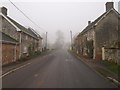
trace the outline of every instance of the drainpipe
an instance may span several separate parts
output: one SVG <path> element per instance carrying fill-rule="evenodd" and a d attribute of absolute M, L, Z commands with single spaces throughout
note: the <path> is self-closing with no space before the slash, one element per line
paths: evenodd
<path fill-rule="evenodd" d="M 20 44 L 19 47 L 20 51 L 19 49 L 20 53 L 19 51 L 19 60 L 21 57 L 21 41 L 22 43 L 21 39 L 22 41 L 21 37 L 21 33 L 23 32 L 20 32 L 20 36 L 19 43 Z"/>
<path fill-rule="evenodd" d="M 95 28 L 97 26 L 93 26 L 93 30 L 94 28 L 93 33 L 93 44 L 94 48 L 93 53 L 93 59 L 97 58 L 96 57 L 96 41 Z"/>
<path fill-rule="evenodd" d="M 16 49 L 17 43 L 15 44 L 14 55 L 14 63 L 16 60 Z"/>
<path fill-rule="evenodd" d="M 105 60 L 105 49 L 103 45 L 102 50 L 102 60 Z"/>

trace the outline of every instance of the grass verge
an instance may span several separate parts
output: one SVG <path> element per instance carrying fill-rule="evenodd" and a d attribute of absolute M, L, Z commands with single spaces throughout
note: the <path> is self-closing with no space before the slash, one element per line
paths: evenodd
<path fill-rule="evenodd" d="M 120 74 L 120 65 L 116 64 L 117 63 L 110 62 L 106 60 L 101 62 L 103 63 L 101 64 L 103 64 L 107 67 L 106 68 L 113 72 L 117 74 Z"/>

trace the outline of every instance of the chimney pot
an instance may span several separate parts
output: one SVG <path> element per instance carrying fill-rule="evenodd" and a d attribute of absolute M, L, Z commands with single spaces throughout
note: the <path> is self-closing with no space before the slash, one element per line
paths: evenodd
<path fill-rule="evenodd" d="M 91 24 L 91 21 L 88 21 L 88 25 Z"/>
<path fill-rule="evenodd" d="M 7 16 L 7 8 L 5 7 L 1 7 L 0 10 L 1 13 Z"/>

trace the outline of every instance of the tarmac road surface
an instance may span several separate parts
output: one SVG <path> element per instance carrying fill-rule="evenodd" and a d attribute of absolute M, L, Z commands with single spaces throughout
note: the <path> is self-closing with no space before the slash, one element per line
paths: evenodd
<path fill-rule="evenodd" d="M 52 54 L 44 55 L 46 56 L 35 58 L 37 59 L 30 60 L 30 64 L 17 70 L 7 75 L 2 78 L 3 88 L 116 88 L 114 84 L 107 80 L 102 77 L 95 72 L 89 67 L 80 60 L 79 60 L 68 52 L 67 49 L 60 49 L 62 50 L 57 50 L 51 53 Z"/>

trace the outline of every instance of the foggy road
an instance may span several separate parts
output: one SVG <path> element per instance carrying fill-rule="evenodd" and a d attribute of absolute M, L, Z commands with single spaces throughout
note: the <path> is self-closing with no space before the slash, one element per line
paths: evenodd
<path fill-rule="evenodd" d="M 68 52 L 67 51 L 66 49 L 60 49 L 62 50 L 57 50 L 49 54 L 42 57 L 39 57 L 35 59 L 30 62 L 31 64 L 28 65 L 4 77 L 3 78 L 3 88 L 115 88 L 115 86 L 110 82 L 100 76 L 96 73 L 94 71 L 81 61 L 76 58 Z"/>

